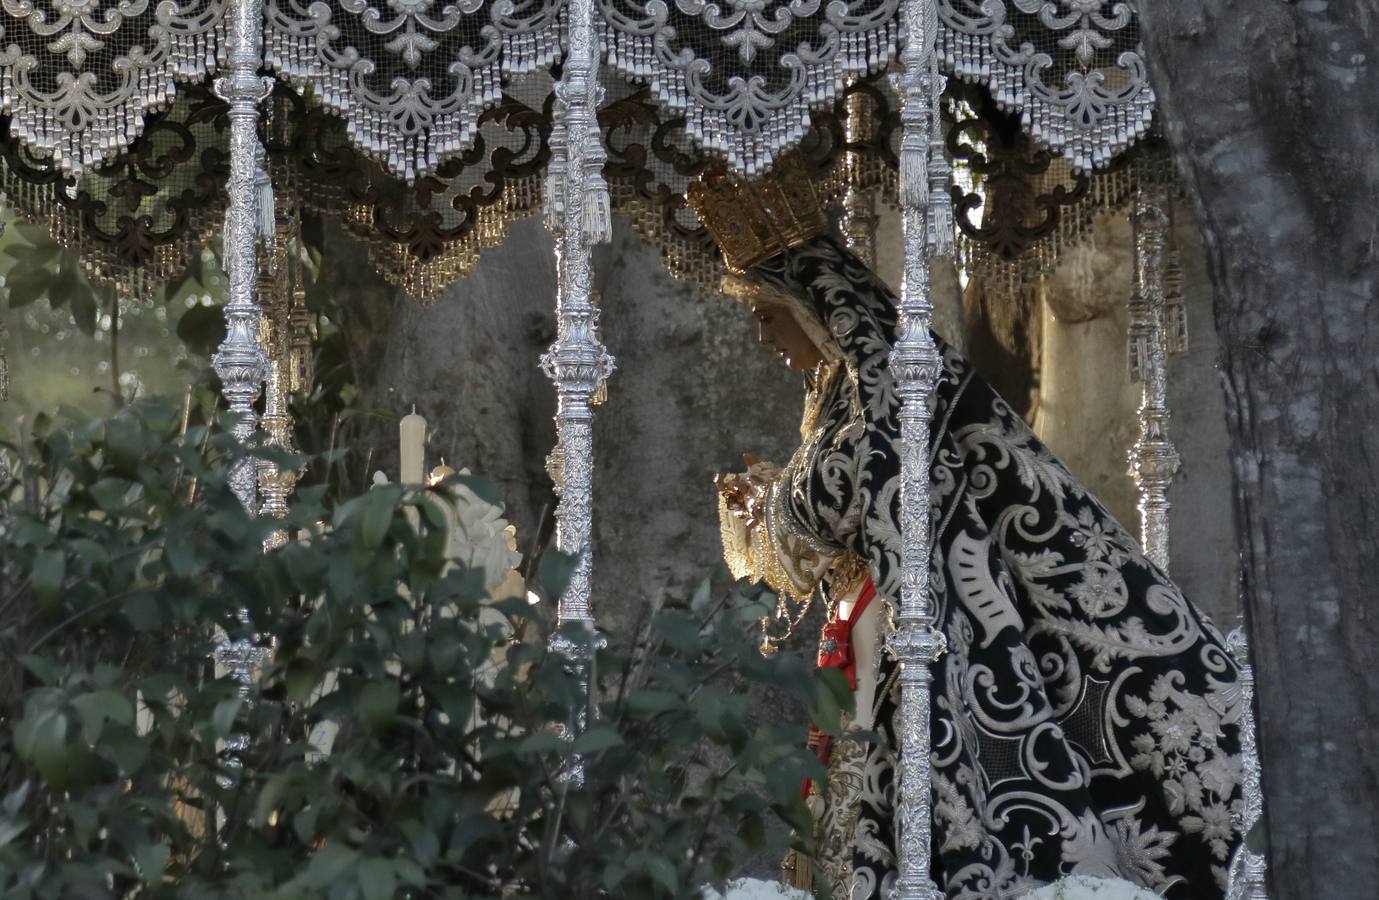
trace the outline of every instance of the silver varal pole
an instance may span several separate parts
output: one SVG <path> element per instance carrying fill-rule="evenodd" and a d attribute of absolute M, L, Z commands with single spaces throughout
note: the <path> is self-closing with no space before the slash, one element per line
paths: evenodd
<path fill-rule="evenodd" d="M 1130 301 L 1129 360 L 1132 378 L 1141 383 L 1140 434 L 1129 454 L 1129 473 L 1136 484 L 1141 525 L 1141 544 L 1148 559 L 1167 572 L 1169 564 L 1169 490 L 1180 465 L 1180 456 L 1169 436 L 1170 413 L 1167 398 L 1167 359 L 1169 351 L 1166 285 L 1169 234 L 1171 222 L 1167 189 L 1153 187 L 1140 189 L 1132 216 L 1135 262 L 1134 292 Z"/>
<path fill-rule="evenodd" d="M 557 446 L 551 463 L 558 493 L 556 546 L 579 559 L 558 606 L 558 624 L 563 628 L 575 622 L 587 629 L 587 640 L 573 640 L 558 634 L 551 647 L 570 658 L 573 673 L 588 686 L 595 620 L 590 601 L 592 510 L 592 423 L 594 398 L 615 364 L 601 341 L 592 287 L 591 247 L 611 237 L 609 197 L 602 170 L 606 158 L 595 117 L 602 90 L 598 82 L 598 46 L 595 32 L 593 0 L 571 0 L 568 13 L 568 49 L 561 80 L 556 87 L 555 119 L 552 137 L 552 161 L 547 182 L 547 223 L 555 236 L 558 282 L 557 305 L 558 334 L 541 363 L 557 387 Z M 572 725 L 578 731 L 588 722 L 582 714 Z M 578 782 L 577 766 L 571 780 Z"/>
<path fill-rule="evenodd" d="M 899 90 L 903 99 L 900 180 L 905 264 L 900 307 L 901 334 L 890 360 L 900 401 L 902 570 L 900 612 L 887 646 L 900 666 L 900 702 L 897 815 L 896 822 L 899 879 L 895 895 L 900 900 L 928 900 L 944 896 L 931 878 L 931 666 L 947 648 L 945 638 L 936 625 L 929 584 L 930 526 L 928 443 L 930 424 L 929 402 L 941 368 L 941 360 L 929 329 L 933 310 L 929 292 L 928 253 L 948 245 L 942 203 L 934 203 L 935 177 L 946 177 L 941 153 L 931 154 L 933 136 L 939 130 L 937 97 L 943 86 L 933 51 L 938 26 L 936 0 L 904 0 L 902 11 L 905 36 Z"/>
<path fill-rule="evenodd" d="M 259 339 L 261 312 L 255 300 L 256 267 L 262 152 L 257 136 L 258 103 L 268 95 L 273 82 L 259 74 L 262 58 L 262 0 L 235 0 L 228 13 L 231 17 L 227 74 L 215 80 L 215 93 L 229 104 L 230 136 L 230 173 L 227 190 L 229 200 L 223 238 L 223 257 L 229 283 L 229 298 L 225 308 L 226 336 L 212 360 L 229 410 L 236 417 L 232 433 L 244 445 L 252 439 L 258 422 L 254 407 L 267 373 L 268 359 Z M 258 668 L 262 665 L 269 651 L 250 640 L 223 640 L 215 650 L 215 662 L 239 682 L 241 696 L 248 697 Z M 256 468 L 252 458 L 241 458 L 230 473 L 230 485 L 247 511 L 257 515 Z M 236 734 L 226 740 L 231 755 L 247 747 L 248 735 Z M 241 613 L 241 620 L 247 623 L 247 613 Z"/>

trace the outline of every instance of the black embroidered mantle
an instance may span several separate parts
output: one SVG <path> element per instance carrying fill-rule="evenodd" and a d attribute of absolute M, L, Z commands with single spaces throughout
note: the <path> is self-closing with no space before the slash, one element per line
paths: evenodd
<path fill-rule="evenodd" d="M 1141 552 L 1135 541 L 1073 477 L 963 359 L 940 342 L 944 368 L 937 386 L 930 452 L 933 538 L 931 589 L 950 651 L 934 667 L 933 737 L 934 878 L 952 899 L 1008 900 L 1069 873 L 1124 878 L 1179 900 L 1220 897 L 1228 858 L 1238 842 L 1235 819 L 1240 803 L 1237 670 L 1217 630 Z M 895 300 L 882 281 L 830 238 L 820 238 L 759 266 L 754 275 L 805 302 L 830 327 L 850 375 L 827 402 L 817 441 L 791 466 L 788 512 L 801 529 L 828 547 L 854 551 L 868 560 L 879 595 L 893 602 L 899 595 L 898 402 L 887 360 L 896 339 Z M 875 715 L 883 739 L 866 754 L 862 808 L 854 846 L 853 897 L 881 900 L 895 881 L 893 826 L 895 677 L 886 662 Z"/>

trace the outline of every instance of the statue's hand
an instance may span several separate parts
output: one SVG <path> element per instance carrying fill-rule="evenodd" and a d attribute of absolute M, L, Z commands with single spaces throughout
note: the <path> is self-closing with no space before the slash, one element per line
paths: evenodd
<path fill-rule="evenodd" d="M 748 474 L 729 473 L 716 475 L 714 481 L 727 509 L 750 529 L 761 523 L 764 510 L 765 485 L 759 480 Z"/>

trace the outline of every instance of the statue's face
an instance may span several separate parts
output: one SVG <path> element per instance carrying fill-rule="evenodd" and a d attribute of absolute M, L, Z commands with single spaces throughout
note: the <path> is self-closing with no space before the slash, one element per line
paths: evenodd
<path fill-rule="evenodd" d="M 771 305 L 753 306 L 753 314 L 759 324 L 759 338 L 762 343 L 775 349 L 782 357 L 789 368 L 799 370 L 811 370 L 823 360 L 821 353 L 795 319 L 787 310 Z"/>

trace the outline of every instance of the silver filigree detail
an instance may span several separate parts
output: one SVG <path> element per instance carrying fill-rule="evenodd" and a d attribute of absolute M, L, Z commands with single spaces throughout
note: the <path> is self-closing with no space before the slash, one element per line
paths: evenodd
<path fill-rule="evenodd" d="M 245 703 L 250 700 L 260 674 L 271 658 L 271 649 L 250 638 L 233 639 L 221 634 L 221 639 L 214 648 L 213 658 L 218 670 L 235 681 L 238 695 Z M 243 766 L 241 754 L 250 746 L 250 736 L 242 731 L 228 734 L 224 741 L 225 767 L 235 771 Z M 241 611 L 238 618 L 241 626 L 247 629 L 251 625 L 247 612 Z M 227 787 L 233 783 L 229 777 L 221 776 L 220 783 Z"/>
<path fill-rule="evenodd" d="M 938 0 L 942 26 L 937 47 L 946 71 L 957 78 L 985 85 L 1003 108 L 1020 113 L 1026 131 L 1083 170 L 1101 166 L 1147 133 L 1156 100 L 1149 85 L 1138 33 L 1136 3 L 1105 0 Z"/>
<path fill-rule="evenodd" d="M 55 0 L 47 5 L 25 0 L 0 1 L 0 111 L 11 117 L 11 132 L 42 156 L 52 156 L 61 170 L 75 175 L 124 151 L 142 133 L 145 117 L 170 106 L 179 82 L 199 81 L 215 70 L 227 32 L 226 0 L 188 0 L 178 3 L 143 0 Z"/>
<path fill-rule="evenodd" d="M 589 600 L 592 485 L 592 401 L 615 364 L 601 342 L 592 288 L 591 246 L 609 238 L 607 189 L 600 174 L 604 157 L 595 115 L 599 93 L 596 49 L 594 41 L 592 0 L 576 0 L 570 4 L 569 51 L 557 93 L 552 143 L 553 160 L 548 183 L 547 221 L 555 236 L 558 275 L 557 336 L 541 364 L 558 389 L 557 432 L 560 467 L 560 497 L 557 509 L 557 546 L 564 552 L 581 557 L 559 606 L 559 622 L 593 621 Z"/>
<path fill-rule="evenodd" d="M 902 9 L 906 38 L 901 57 L 904 68 L 897 87 L 902 100 L 900 192 L 905 258 L 900 306 L 900 336 L 889 360 L 900 402 L 901 501 L 901 591 L 899 617 L 887 646 L 900 665 L 899 757 L 897 761 L 898 795 L 896 820 L 898 880 L 894 896 L 901 900 L 934 900 L 943 896 L 930 875 L 932 815 L 930 740 L 931 665 L 945 650 L 944 636 L 936 628 L 929 586 L 931 542 L 928 449 L 931 416 L 929 402 L 941 370 L 941 359 L 930 331 L 932 312 L 928 256 L 933 249 L 932 178 L 939 172 L 930 161 L 938 95 L 943 91 L 943 78 L 937 71 L 934 44 L 938 27 L 936 0 L 905 0 Z"/>
<path fill-rule="evenodd" d="M 292 421 L 288 408 L 286 359 L 275 350 L 270 356 L 265 389 L 264 415 L 261 420 L 265 445 L 286 453 L 294 453 L 296 448 L 292 433 Z M 289 511 L 288 500 L 295 488 L 297 477 L 296 470 L 282 468 L 269 460 L 259 460 L 256 471 L 258 491 L 263 500 L 258 514 L 273 518 L 284 518 Z M 288 539 L 286 531 L 278 529 L 265 539 L 265 551 L 284 546 Z"/>
<path fill-rule="evenodd" d="M 1169 350 L 1165 280 L 1171 219 L 1167 192 L 1159 188 L 1141 189 L 1132 215 L 1135 261 L 1134 292 L 1130 301 L 1129 362 L 1132 378 L 1142 384 L 1139 412 L 1140 435 L 1129 453 L 1129 472 L 1137 486 L 1141 531 L 1141 544 L 1146 556 L 1166 572 L 1169 565 L 1169 489 L 1182 460 L 1167 431 L 1171 416 L 1167 403 L 1167 358 Z"/>
<path fill-rule="evenodd" d="M 440 163 L 472 147 L 481 113 L 500 102 L 506 79 L 520 77 L 551 64 L 561 54 L 561 18 L 566 5 L 562 0 L 513 0 L 509 2 L 414 0 L 392 0 L 385 4 L 346 0 L 328 4 L 309 0 L 267 0 L 265 29 L 267 64 L 300 88 L 310 88 L 325 106 L 346 119 L 351 140 L 409 182 L 432 173 Z"/>
<path fill-rule="evenodd" d="M 1240 669 L 1240 727 L 1243 805 L 1237 821 L 1242 840 L 1229 866 L 1226 900 L 1268 900 L 1266 885 L 1267 861 L 1264 855 L 1251 851 L 1243 840 L 1259 822 L 1263 814 L 1262 770 L 1258 751 L 1254 699 L 1255 685 L 1247 637 L 1243 627 L 1234 628 L 1227 636 L 1227 646 Z"/>
<path fill-rule="evenodd" d="M 258 104 L 271 91 L 271 79 L 259 77 L 262 48 L 262 0 L 234 0 L 228 44 L 229 72 L 214 83 L 216 94 L 229 104 L 230 136 L 230 173 L 227 188 L 228 203 L 223 240 L 223 258 L 229 285 L 229 298 L 225 308 L 226 336 L 212 360 L 229 410 L 236 418 L 231 430 L 238 441 L 246 445 L 254 438 L 257 422 L 254 405 L 268 372 L 268 359 L 260 339 L 263 315 L 255 300 L 257 247 L 264 152 L 257 138 Z M 215 647 L 215 660 L 238 682 L 241 696 L 247 698 L 271 650 L 248 638 L 232 640 L 228 636 Z M 256 468 L 252 457 L 240 458 L 228 476 L 233 490 L 250 515 L 257 514 Z M 234 734 L 225 741 L 231 766 L 238 765 L 238 754 L 248 746 L 248 735 Z M 247 611 L 240 610 L 239 621 L 246 628 L 250 625 Z"/>
<path fill-rule="evenodd" d="M 558 459 L 556 547 L 578 560 L 558 604 L 558 626 L 563 630 L 551 639 L 551 650 L 565 657 L 570 674 L 591 702 L 575 712 L 565 731 L 567 737 L 586 728 L 592 704 L 591 662 L 598 645 L 591 602 L 592 530 L 592 422 L 595 399 L 615 364 L 602 342 L 598 324 L 599 313 L 592 287 L 591 245 L 610 238 L 609 195 L 601 173 L 605 157 L 595 113 L 602 93 L 598 81 L 598 54 L 595 40 L 593 0 L 571 0 L 568 13 L 568 47 L 562 77 L 557 86 L 552 138 L 552 157 L 547 184 L 547 222 L 554 234 L 557 266 L 557 336 L 541 363 L 557 390 L 557 450 L 551 455 Z M 565 783 L 574 788 L 583 785 L 583 762 L 575 757 L 563 775 Z"/>
<path fill-rule="evenodd" d="M 698 144 L 727 158 L 730 166 L 750 176 L 766 172 L 775 158 L 795 145 L 808 130 L 812 110 L 833 104 L 849 77 L 883 71 L 894 58 L 899 35 L 898 0 L 760 0 L 722 0 L 598 0 L 600 36 L 609 66 L 631 80 L 647 84 L 660 105 L 686 117 L 685 130 Z"/>

